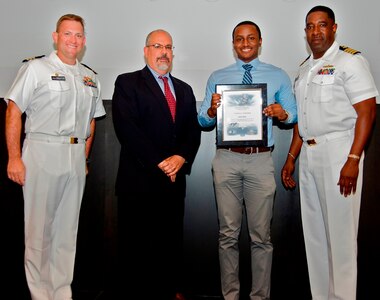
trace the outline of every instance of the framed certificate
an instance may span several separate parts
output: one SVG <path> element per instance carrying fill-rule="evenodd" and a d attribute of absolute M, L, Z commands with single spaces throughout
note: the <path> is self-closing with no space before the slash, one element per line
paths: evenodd
<path fill-rule="evenodd" d="M 252 84 L 246 85 L 240 84 L 216 85 L 216 93 L 221 94 L 221 104 L 217 110 L 216 137 L 216 146 L 232 147 L 236 146 L 241 147 L 252 147 L 267 146 L 267 117 L 263 114 L 263 110 L 267 105 L 267 84 Z"/>

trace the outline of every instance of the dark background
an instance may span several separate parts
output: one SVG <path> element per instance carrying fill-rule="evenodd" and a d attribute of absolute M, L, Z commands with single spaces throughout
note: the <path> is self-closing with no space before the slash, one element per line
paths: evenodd
<path fill-rule="evenodd" d="M 104 101 L 107 113 L 106 117 L 98 120 L 89 173 L 81 210 L 75 271 L 73 284 L 74 300 L 106 299 L 109 291 L 117 275 L 113 271 L 116 256 L 117 214 L 117 200 L 114 194 L 114 183 L 118 164 L 119 146 L 112 126 L 111 101 Z M 185 293 L 198 299 L 209 297 L 217 300 L 220 295 L 218 252 L 218 234 L 216 210 L 212 183 L 211 162 L 215 152 L 215 131 L 203 132 L 201 146 L 188 181 L 185 214 Z M 274 215 L 272 225 L 272 239 L 274 246 L 272 277 L 272 300 L 293 299 L 306 300 L 311 298 L 309 288 L 300 214 L 298 189 L 291 191 L 284 190 L 280 178 L 280 171 L 286 157 L 291 138 L 291 128 L 274 127 L 275 147 L 273 154 L 276 171 L 277 192 L 274 207 Z M 0 99 L 0 197 L 2 228 L 3 232 L 1 246 L 5 263 L 2 269 L 4 288 L 13 293 L 11 299 L 30 300 L 26 284 L 23 266 L 24 237 L 23 228 L 23 201 L 21 188 L 7 179 L 6 174 L 7 155 L 4 134 L 6 103 Z M 358 241 L 358 300 L 373 300 L 377 292 L 379 262 L 378 255 L 380 251 L 376 232 L 380 227 L 380 220 L 378 216 L 380 205 L 379 199 L 380 183 L 377 172 L 380 166 L 379 157 L 380 134 L 379 121 L 379 105 L 377 105 L 377 123 L 366 153 L 364 176 L 364 183 Z M 247 293 L 250 280 L 250 270 L 248 236 L 244 226 L 241 241 L 241 274 L 242 294 Z M 143 212 L 135 217 L 143 222 L 144 216 Z M 126 295 L 119 299 L 128 299 Z"/>

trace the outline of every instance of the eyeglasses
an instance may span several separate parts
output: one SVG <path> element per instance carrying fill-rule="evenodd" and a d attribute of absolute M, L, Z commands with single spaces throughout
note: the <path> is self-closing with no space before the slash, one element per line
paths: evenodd
<path fill-rule="evenodd" d="M 148 47 L 153 47 L 155 49 L 159 50 L 163 50 L 164 48 L 168 51 L 172 51 L 175 47 L 171 45 L 170 44 L 166 45 L 165 46 L 158 43 L 154 44 L 145 46 Z"/>

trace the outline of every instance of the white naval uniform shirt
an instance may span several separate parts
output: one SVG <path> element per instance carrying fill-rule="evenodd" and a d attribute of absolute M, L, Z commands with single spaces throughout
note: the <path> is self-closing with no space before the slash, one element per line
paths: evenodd
<path fill-rule="evenodd" d="M 311 56 L 300 66 L 298 75 L 295 80 L 294 87 L 296 96 L 298 113 L 298 124 L 301 137 L 307 139 L 335 132 L 349 130 L 354 128 L 356 123 L 357 115 L 352 105 L 369 98 L 378 96 L 378 91 L 373 80 L 367 60 L 360 54 L 353 54 L 342 51 L 336 41 L 321 58 L 315 62 Z"/>
<path fill-rule="evenodd" d="M 13 84 L 7 93 L 4 98 L 13 100 L 18 106 L 21 111 L 26 113 L 27 117 L 25 125 L 25 132 L 40 133 L 51 135 L 70 136 L 74 136 L 85 140 L 90 135 L 90 121 L 94 118 L 105 115 L 105 110 L 102 102 L 100 84 L 96 75 L 92 70 L 84 66 L 77 61 L 75 65 L 71 66 L 63 63 L 53 51 L 48 57 L 44 57 L 28 61 L 20 69 Z"/>

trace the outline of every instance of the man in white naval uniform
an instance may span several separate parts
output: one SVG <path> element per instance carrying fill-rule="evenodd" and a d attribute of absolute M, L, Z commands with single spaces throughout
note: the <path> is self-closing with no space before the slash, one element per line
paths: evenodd
<path fill-rule="evenodd" d="M 336 25 L 333 10 L 324 6 L 316 6 L 309 11 L 306 17 L 306 37 L 312 53 L 301 65 L 294 85 L 298 111 L 298 125 L 294 128 L 292 141 L 287 159 L 282 170 L 282 178 L 285 188 L 295 188 L 295 181 L 291 176 L 294 171 L 296 158 L 300 152 L 299 173 L 301 212 L 311 290 L 313 300 L 355 300 L 357 281 L 357 237 L 363 177 L 364 148 L 370 137 L 376 114 L 376 97 L 378 93 L 367 60 L 357 51 L 347 47 L 339 46 L 335 40 Z"/>
<path fill-rule="evenodd" d="M 95 130 L 95 118 L 105 115 L 100 90 L 100 85 L 95 72 L 77 61 L 77 57 L 85 45 L 84 20 L 79 16 L 70 14 L 63 16 L 58 20 L 56 30 L 52 35 L 57 50 L 49 55 L 27 60 L 20 69 L 12 86 L 5 96 L 8 105 L 6 115 L 6 138 L 9 157 L 7 172 L 10 179 L 23 186 L 25 209 L 25 269 L 28 286 L 33 300 L 63 300 L 72 299 L 71 283 L 73 276 L 79 215 L 85 184 L 87 170 L 86 159 L 90 152 Z M 25 129 L 26 136 L 21 150 L 20 140 L 22 124 L 22 115 L 25 111 L 26 116 Z"/>

